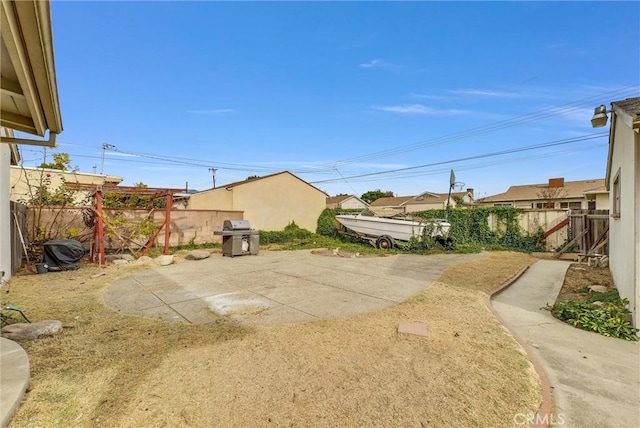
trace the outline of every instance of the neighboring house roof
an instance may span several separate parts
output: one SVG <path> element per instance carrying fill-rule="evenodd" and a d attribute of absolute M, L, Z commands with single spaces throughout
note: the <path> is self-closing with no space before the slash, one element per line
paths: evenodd
<path fill-rule="evenodd" d="M 481 203 L 511 201 L 536 200 L 544 199 L 541 194 L 545 189 L 554 188 L 549 186 L 549 182 L 542 184 L 535 184 L 511 186 L 506 192 L 499 194 L 486 197 L 480 200 Z M 563 186 L 558 186 L 559 192 L 556 199 L 579 198 L 585 197 L 583 193 L 604 187 L 604 179 L 591 179 L 593 180 L 565 181 Z"/>
<path fill-rule="evenodd" d="M 431 203 L 446 202 L 449 196 L 449 193 L 438 193 L 440 194 L 432 193 L 417 196 L 411 200 L 406 202 L 405 205 L 414 205 L 418 204 Z M 451 198 L 458 197 L 463 198 L 469 194 L 469 192 L 451 192 Z M 419 200 L 419 196 L 423 196 L 425 197 Z"/>
<path fill-rule="evenodd" d="M 586 195 L 591 195 L 600 194 L 609 193 L 609 192 L 606 188 L 605 184 L 603 182 L 602 186 L 588 190 L 584 191 L 583 194 Z"/>
<path fill-rule="evenodd" d="M 400 207 L 408 205 L 415 205 L 429 203 L 447 202 L 448 197 L 448 193 L 442 193 L 444 194 L 429 192 L 424 192 L 415 196 L 386 197 L 377 199 L 371 203 L 371 207 Z M 451 197 L 458 196 L 462 198 L 470 194 L 469 190 L 464 192 L 455 192 L 451 193 Z"/>
<path fill-rule="evenodd" d="M 299 180 L 305 184 L 323 193 L 328 197 L 328 195 L 323 191 L 305 181 L 293 174 L 288 171 L 284 171 L 260 177 L 257 177 L 235 182 L 220 186 L 197 193 L 200 193 L 214 191 L 218 191 L 221 189 L 231 189 L 235 187 L 262 180 L 284 174 L 290 175 Z"/>
<path fill-rule="evenodd" d="M 611 103 L 613 112 L 611 122 L 612 120 L 609 135 L 609 147 L 607 163 L 607 168 L 605 181 L 605 185 L 607 189 L 609 188 L 611 171 L 611 165 L 615 139 L 615 122 L 619 118 L 624 121 L 633 129 L 640 129 L 640 97 L 636 97 L 614 102 Z"/>
<path fill-rule="evenodd" d="M 385 197 L 377 199 L 369 205 L 373 207 L 390 206 L 401 206 L 405 203 L 413 198 L 413 196 L 402 196 L 400 197 Z"/>
<path fill-rule="evenodd" d="M 349 198 L 353 197 L 353 195 L 337 195 L 339 196 L 328 197 L 326 203 L 329 204 L 338 204 L 344 201 Z"/>
<path fill-rule="evenodd" d="M 326 200 L 327 205 L 332 204 L 339 204 L 345 202 L 350 199 L 355 199 L 362 203 L 364 205 L 368 205 L 367 203 L 355 195 L 340 195 L 336 196 L 327 198 L 327 202 Z"/>

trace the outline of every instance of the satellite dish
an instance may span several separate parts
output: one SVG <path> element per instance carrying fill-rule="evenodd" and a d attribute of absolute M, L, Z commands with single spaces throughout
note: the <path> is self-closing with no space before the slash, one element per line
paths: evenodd
<path fill-rule="evenodd" d="M 452 189 L 459 191 L 461 191 L 464 189 L 465 185 L 465 183 L 463 182 L 454 182 L 452 185 Z"/>

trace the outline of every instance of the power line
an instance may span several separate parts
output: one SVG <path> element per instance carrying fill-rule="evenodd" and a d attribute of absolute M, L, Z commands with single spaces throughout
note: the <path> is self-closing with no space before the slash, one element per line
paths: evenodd
<path fill-rule="evenodd" d="M 609 134 L 605 131 L 604 133 L 590 134 L 583 136 L 534 145 L 488 153 L 448 160 L 436 162 L 420 165 L 370 173 L 332 179 L 321 180 L 310 182 L 312 184 L 326 183 L 340 181 L 350 179 L 389 174 L 397 172 L 406 171 L 459 162 L 508 154 L 562 145 L 599 138 Z"/>
<path fill-rule="evenodd" d="M 354 157 L 333 163 L 332 165 L 342 164 L 342 165 L 389 156 L 415 150 L 426 147 L 437 145 L 499 130 L 546 118 L 550 115 L 566 114 L 574 111 L 586 105 L 593 105 L 594 102 L 599 102 L 604 98 L 611 98 L 625 94 L 634 90 L 634 88 L 636 92 L 640 85 L 634 84 L 611 91 L 588 97 L 575 101 L 557 106 L 547 108 L 528 114 L 482 126 L 439 137 L 429 139 L 414 143 Z"/>
<path fill-rule="evenodd" d="M 587 104 L 592 105 L 597 100 L 619 96 L 633 90 L 637 90 L 640 86 L 636 84 L 588 97 L 579 100 L 509 119 L 439 137 L 428 139 L 415 143 L 399 146 L 376 152 L 352 157 L 345 160 L 319 164 L 314 167 L 306 167 L 290 170 L 297 174 L 335 174 L 338 166 L 344 166 L 382 157 L 386 157 L 484 134 L 542 119 L 552 115 L 564 114 L 572 112 Z M 116 152 L 142 158 L 157 160 L 162 162 L 156 162 L 128 159 L 118 159 L 118 161 L 166 165 L 179 165 L 184 167 L 211 168 L 258 173 L 263 172 L 275 172 L 280 171 L 284 168 L 258 166 L 250 164 L 205 161 L 197 159 L 118 150 L 115 146 L 110 146 Z M 399 170 L 373 172 L 369 174 L 356 175 L 351 177 L 360 177 L 394 172 Z M 343 180 L 342 174 L 338 171 L 342 178 L 322 180 L 313 183 L 331 182 Z M 61 145 L 67 144 L 83 147 L 96 147 L 75 143 L 60 142 Z M 75 157 L 94 158 L 100 157 L 76 154 Z"/>
<path fill-rule="evenodd" d="M 509 159 L 510 163 L 534 159 L 539 159 L 546 158 L 578 152 L 582 153 L 587 150 L 604 147 L 608 146 L 608 142 L 603 144 L 598 144 L 587 147 L 583 147 L 567 150 L 562 150 L 527 156 Z M 449 167 L 443 167 L 445 168 L 431 169 L 427 171 L 416 171 L 391 177 L 385 177 L 385 180 L 394 180 L 421 177 L 439 175 L 449 171 Z M 496 160 L 488 162 L 464 165 L 456 167 L 456 171 L 462 171 L 485 168 L 497 165 L 504 165 L 504 161 L 500 160 Z M 353 179 L 352 182 L 370 182 L 378 180 L 377 178 L 366 177 L 359 179 Z"/>

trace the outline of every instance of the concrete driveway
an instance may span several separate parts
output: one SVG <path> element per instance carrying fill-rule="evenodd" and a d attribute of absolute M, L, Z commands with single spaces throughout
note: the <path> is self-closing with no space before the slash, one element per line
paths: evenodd
<path fill-rule="evenodd" d="M 105 294 L 105 303 L 124 312 L 144 316 L 189 323 L 206 323 L 215 321 L 222 314 L 243 323 L 258 324 L 292 323 L 359 314 L 378 310 L 406 300 L 431 284 L 444 269 L 453 265 L 483 258 L 485 254 L 443 254 L 427 256 L 407 255 L 346 257 L 319 255 L 306 251 L 265 251 L 256 256 L 229 257 L 213 254 L 210 258 L 198 261 L 182 260 L 178 263 L 163 267 L 158 266 L 118 281 L 109 286 Z"/>

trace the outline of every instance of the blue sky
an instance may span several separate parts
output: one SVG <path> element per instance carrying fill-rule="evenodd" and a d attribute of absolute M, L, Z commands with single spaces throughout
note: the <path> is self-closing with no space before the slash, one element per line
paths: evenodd
<path fill-rule="evenodd" d="M 590 120 L 594 107 L 640 94 L 640 3 L 634 2 L 171 2 L 69 2 L 53 0 L 52 11 L 57 78 L 64 128 L 56 152 L 67 152 L 79 170 L 125 177 L 124 185 L 142 182 L 155 187 L 211 188 L 211 168 L 215 168 L 217 185 L 288 169 L 331 195 L 380 189 L 401 195 L 447 191 L 451 167 L 465 187 L 474 187 L 477 197 L 503 192 L 511 185 L 544 182 L 552 176 L 575 180 L 604 177 L 607 152 L 607 128 L 591 129 Z M 41 163 L 42 149 L 22 146 L 25 166 Z M 513 149 L 514 153 L 449 162 Z M 516 149 L 556 142 L 561 144 L 523 151 Z M 103 142 L 116 148 L 105 150 L 102 164 Z"/>

